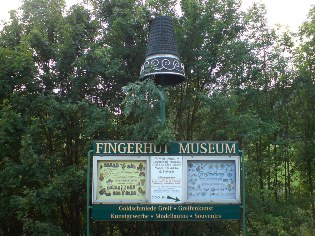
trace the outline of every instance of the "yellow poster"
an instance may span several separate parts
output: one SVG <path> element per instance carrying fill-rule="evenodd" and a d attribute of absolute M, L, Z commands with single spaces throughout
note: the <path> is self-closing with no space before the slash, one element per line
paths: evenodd
<path fill-rule="evenodd" d="M 97 163 L 97 185 L 96 200 L 107 201 L 111 202 L 130 201 L 142 201 L 146 200 L 146 161 L 140 160 L 99 160 Z"/>

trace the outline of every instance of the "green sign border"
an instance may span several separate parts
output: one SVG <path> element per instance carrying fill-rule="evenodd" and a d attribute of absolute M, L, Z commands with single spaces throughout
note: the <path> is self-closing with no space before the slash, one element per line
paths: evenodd
<path fill-rule="evenodd" d="M 176 155 L 187 156 L 191 155 L 198 156 L 239 156 L 239 147 L 238 142 L 234 141 L 214 141 L 192 142 L 183 141 L 173 142 L 169 143 L 169 145 L 156 145 L 152 142 L 138 141 L 101 141 L 93 141 L 93 154 L 98 156 L 102 156 L 104 155 L 109 156 L 114 155 L 131 156 L 160 155 Z"/>
<path fill-rule="evenodd" d="M 176 205 L 164 204 L 94 204 L 92 207 L 92 219 L 96 221 L 198 221 L 221 220 L 236 220 L 240 219 L 240 204 L 222 205 L 194 204 L 180 204 Z"/>

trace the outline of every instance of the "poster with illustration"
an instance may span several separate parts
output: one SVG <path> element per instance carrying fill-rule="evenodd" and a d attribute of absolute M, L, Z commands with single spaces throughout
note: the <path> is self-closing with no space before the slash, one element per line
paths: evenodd
<path fill-rule="evenodd" d="M 197 200 L 210 201 L 214 199 L 235 199 L 237 194 L 236 189 L 236 165 L 235 161 L 231 160 L 187 160 L 187 200 Z"/>
<path fill-rule="evenodd" d="M 100 202 L 131 201 L 146 201 L 146 168 L 147 168 L 145 160 L 97 160 L 97 177 L 96 196 L 96 200 Z"/>

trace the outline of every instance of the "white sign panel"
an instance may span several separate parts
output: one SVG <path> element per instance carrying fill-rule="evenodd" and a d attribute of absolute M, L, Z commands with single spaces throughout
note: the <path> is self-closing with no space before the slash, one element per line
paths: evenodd
<path fill-rule="evenodd" d="M 151 156 L 151 203 L 183 203 L 183 186 L 182 172 L 183 166 L 183 156 Z"/>

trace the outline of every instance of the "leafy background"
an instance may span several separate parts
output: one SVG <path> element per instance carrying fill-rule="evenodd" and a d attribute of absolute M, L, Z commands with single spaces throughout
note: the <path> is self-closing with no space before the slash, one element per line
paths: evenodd
<path fill-rule="evenodd" d="M 75 4 L 66 12 L 65 0 L 24 0 L 20 11 L 11 13 L 11 17 L 0 33 L 0 235 L 84 235 L 86 228 L 86 188 L 87 152 L 90 148 L 93 140 L 151 140 L 157 143 L 165 143 L 176 140 L 237 140 L 246 155 L 247 227 L 249 235 L 315 235 L 315 180 L 315 6 L 310 9 L 307 21 L 301 25 L 299 32 L 295 34 L 283 29 L 271 28 L 267 25 L 265 5 L 255 4 L 246 11 L 241 11 L 239 0 L 180 0 L 181 14 L 175 10 L 176 1 L 162 0 L 90 0 L 91 9 Z M 173 18 L 181 59 L 185 66 L 187 80 L 179 86 L 164 88 L 167 99 L 167 122 L 163 123 L 159 117 L 159 104 L 158 87 L 151 81 L 139 82 L 139 71 L 144 59 L 149 20 L 158 15 L 168 15 Z M 170 235 L 240 235 L 240 221 L 212 221 L 208 222 L 170 222 Z M 161 222 L 93 222 L 91 228 L 93 235 L 160 235 Z"/>

